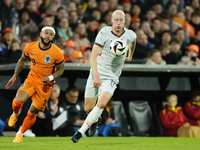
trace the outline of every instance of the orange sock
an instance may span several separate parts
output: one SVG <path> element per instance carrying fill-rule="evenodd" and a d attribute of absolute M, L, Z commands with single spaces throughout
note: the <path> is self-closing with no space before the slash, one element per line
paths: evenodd
<path fill-rule="evenodd" d="M 15 98 L 14 97 L 12 104 L 12 106 L 14 113 L 18 113 L 20 109 L 23 105 L 23 103 L 22 103 Z"/>
<path fill-rule="evenodd" d="M 29 111 L 31 110 L 29 110 L 26 117 L 23 122 L 21 130 L 22 133 L 24 133 L 34 124 L 36 120 L 37 114 L 33 114 Z"/>

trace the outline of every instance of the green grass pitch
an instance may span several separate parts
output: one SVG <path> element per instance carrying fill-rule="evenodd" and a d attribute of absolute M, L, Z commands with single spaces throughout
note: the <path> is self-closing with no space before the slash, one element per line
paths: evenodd
<path fill-rule="evenodd" d="M 32 138 L 24 137 L 22 143 L 14 143 L 12 142 L 14 138 L 15 137 L 0 137 L 0 150 L 200 150 L 200 138 L 187 138 L 165 137 L 93 137 L 81 138 L 78 143 L 73 143 L 70 139 L 70 137 L 38 137 Z"/>

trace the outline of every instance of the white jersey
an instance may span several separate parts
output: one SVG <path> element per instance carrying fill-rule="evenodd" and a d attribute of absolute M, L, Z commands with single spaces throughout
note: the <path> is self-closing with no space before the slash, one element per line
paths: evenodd
<path fill-rule="evenodd" d="M 113 33 L 112 31 L 112 27 L 108 27 L 105 27 L 100 30 L 95 40 L 95 44 L 101 47 L 102 47 L 101 51 L 98 57 L 97 58 L 97 65 L 100 78 L 102 80 L 112 79 L 113 80 L 117 83 L 119 82 L 118 79 L 121 74 L 124 62 L 127 55 L 127 54 L 120 56 L 116 56 L 110 52 L 110 45 L 113 40 L 118 39 L 122 39 L 126 41 L 127 45 L 126 49 L 127 48 L 128 49 L 130 44 L 134 41 L 136 40 L 136 34 L 131 30 L 124 28 L 124 32 L 119 36 Z M 94 76 L 91 67 L 89 78 L 95 79 L 94 78 Z"/>

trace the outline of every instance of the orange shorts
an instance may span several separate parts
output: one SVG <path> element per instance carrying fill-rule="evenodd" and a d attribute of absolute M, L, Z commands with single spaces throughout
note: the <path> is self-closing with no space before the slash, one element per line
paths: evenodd
<path fill-rule="evenodd" d="M 29 97 L 33 97 L 31 98 L 34 106 L 39 110 L 45 111 L 44 110 L 47 104 L 47 102 L 49 98 L 52 91 L 52 85 L 46 85 L 38 84 L 30 79 L 28 77 L 23 84 L 22 84 L 18 90 L 19 91 L 26 91 L 24 92 L 28 93 Z"/>

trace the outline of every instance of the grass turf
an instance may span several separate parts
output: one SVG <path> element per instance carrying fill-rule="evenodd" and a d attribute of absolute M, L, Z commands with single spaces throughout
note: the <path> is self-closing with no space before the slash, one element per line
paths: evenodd
<path fill-rule="evenodd" d="M 198 138 L 186 138 L 164 137 L 93 137 L 81 138 L 79 142 L 77 143 L 73 143 L 70 139 L 70 137 L 40 137 L 30 138 L 24 137 L 22 143 L 14 143 L 12 142 L 14 138 L 15 137 L 0 137 L 0 150 L 12 150 L 10 149 L 17 150 L 200 150 L 200 139 Z"/>

